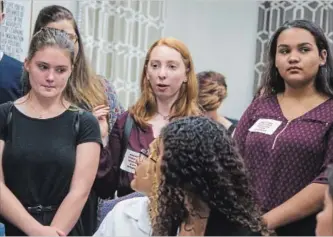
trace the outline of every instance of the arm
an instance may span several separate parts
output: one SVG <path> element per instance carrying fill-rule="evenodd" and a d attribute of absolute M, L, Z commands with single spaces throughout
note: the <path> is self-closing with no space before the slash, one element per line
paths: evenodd
<path fill-rule="evenodd" d="M 98 160 L 100 153 L 100 144 L 92 142 L 81 144 L 77 147 L 76 163 L 74 173 L 71 184 L 70 190 L 69 192 L 61 204 L 55 216 L 52 221 L 51 226 L 54 226 L 62 230 L 67 234 L 71 231 L 74 226 L 79 218 L 82 210 L 86 202 L 97 171 Z"/>
<path fill-rule="evenodd" d="M 326 152 L 325 153 L 324 162 L 321 168 L 321 173 L 316 177 L 314 181 L 284 203 L 265 214 L 264 217 L 268 224 L 268 228 L 273 229 L 290 223 L 301 219 L 317 212 L 321 210 L 324 198 L 325 192 L 327 188 L 327 178 L 325 172 L 329 164 L 333 163 L 333 132 L 332 130 L 327 138 Z"/>
<path fill-rule="evenodd" d="M 316 183 L 311 183 L 291 198 L 279 206 L 266 213 L 263 217 L 266 222 L 269 229 L 273 230 L 279 227 L 301 219 L 317 212 L 322 208 L 322 204 L 324 199 L 324 196 L 327 186 L 328 185 Z"/>
<path fill-rule="evenodd" d="M 0 196 L 0 214 L 5 218 L 12 224 L 21 230 L 28 235 L 53 235 L 51 236 L 57 235 L 62 234 L 54 228 L 49 228 L 40 224 L 38 221 L 29 214 L 20 202 L 4 183 L 4 177 L 2 167 L 2 158 L 4 146 L 4 141 L 0 139 L 0 191 L 1 189 Z"/>
<path fill-rule="evenodd" d="M 118 186 L 119 176 L 120 163 L 122 158 L 122 146 L 121 142 L 123 137 L 123 129 L 128 113 L 125 113 L 119 117 L 114 125 L 112 130 L 109 136 L 109 140 L 107 146 L 102 150 L 97 174 L 96 179 L 94 183 L 94 189 L 99 197 L 104 198 L 108 198 L 113 197 L 116 190 Z"/>
<path fill-rule="evenodd" d="M 236 142 L 241 155 L 244 156 L 245 152 L 245 143 L 249 128 L 253 125 L 252 117 L 257 108 L 257 106 L 259 102 L 258 100 L 254 100 L 250 105 L 243 114 L 236 127 L 233 132 L 233 137 Z"/>
<path fill-rule="evenodd" d="M 77 222 L 81 214 L 83 208 L 86 202 L 96 175 L 100 153 L 101 147 L 101 137 L 98 122 L 96 118 L 94 118 L 92 114 L 86 112 L 81 115 L 80 128 L 78 140 L 78 144 L 76 150 L 76 161 L 73 176 L 71 182 L 70 189 L 67 195 L 62 202 L 53 219 L 50 225 L 62 230 L 65 234 L 69 233 Z"/>

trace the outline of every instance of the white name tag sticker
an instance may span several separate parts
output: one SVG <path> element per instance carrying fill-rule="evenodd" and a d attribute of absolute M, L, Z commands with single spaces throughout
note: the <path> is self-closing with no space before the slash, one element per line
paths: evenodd
<path fill-rule="evenodd" d="M 127 149 L 120 167 L 121 169 L 130 173 L 134 174 L 137 164 L 137 160 L 139 159 L 140 155 L 140 153 Z"/>
<path fill-rule="evenodd" d="M 251 132 L 255 132 L 262 133 L 268 135 L 272 135 L 282 123 L 282 121 L 279 121 L 271 119 L 260 119 L 255 122 L 255 124 L 248 130 Z"/>

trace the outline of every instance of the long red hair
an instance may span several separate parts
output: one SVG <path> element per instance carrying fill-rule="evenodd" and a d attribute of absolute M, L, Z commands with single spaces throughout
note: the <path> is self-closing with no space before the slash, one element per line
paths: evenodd
<path fill-rule="evenodd" d="M 198 105 L 198 84 L 195 73 L 192 58 L 188 49 L 182 42 L 174 38 L 169 37 L 167 38 L 162 38 L 153 44 L 148 51 L 146 56 L 140 83 L 141 95 L 136 103 L 129 109 L 129 113 L 140 126 L 144 128 L 148 126 L 148 121 L 157 113 L 157 104 L 156 99 L 150 84 L 146 77 L 147 73 L 147 67 L 152 50 L 157 46 L 164 45 L 177 50 L 181 54 L 186 70 L 187 81 L 181 85 L 178 98 L 173 105 L 171 109 L 170 119 L 171 119 L 193 115 L 202 115 Z"/>

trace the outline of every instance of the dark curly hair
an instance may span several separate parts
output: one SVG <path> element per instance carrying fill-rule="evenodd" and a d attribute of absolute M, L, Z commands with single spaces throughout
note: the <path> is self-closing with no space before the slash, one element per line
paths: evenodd
<path fill-rule="evenodd" d="M 161 138 L 163 146 L 161 165 L 161 176 L 157 204 L 158 212 L 153 227 L 153 235 L 168 236 L 177 236 L 177 230 L 189 215 L 195 215 L 192 210 L 187 210 L 184 203 L 185 197 L 192 196 L 208 205 L 210 213 L 204 235 L 242 235 L 236 232 L 242 228 L 259 235 L 266 230 L 262 222 L 261 215 L 252 196 L 252 191 L 249 186 L 249 180 L 242 159 L 238 153 L 234 142 L 221 124 L 205 117 L 196 117 L 192 116 L 180 119 L 169 123 L 161 132 Z M 233 226 L 233 231 L 224 233 L 225 228 Z"/>

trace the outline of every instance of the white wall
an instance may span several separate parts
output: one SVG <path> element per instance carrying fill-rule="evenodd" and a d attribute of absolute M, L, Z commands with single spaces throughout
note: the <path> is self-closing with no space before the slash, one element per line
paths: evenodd
<path fill-rule="evenodd" d="M 183 41 L 189 48 L 192 54 L 196 71 L 209 70 L 215 70 L 225 75 L 227 79 L 228 91 L 228 96 L 221 109 L 221 113 L 232 118 L 239 118 L 251 101 L 254 72 L 257 20 L 257 1 L 239 0 L 208 1 L 198 0 L 167 0 L 167 7 L 166 12 L 167 16 L 165 36 L 173 36 Z"/>

